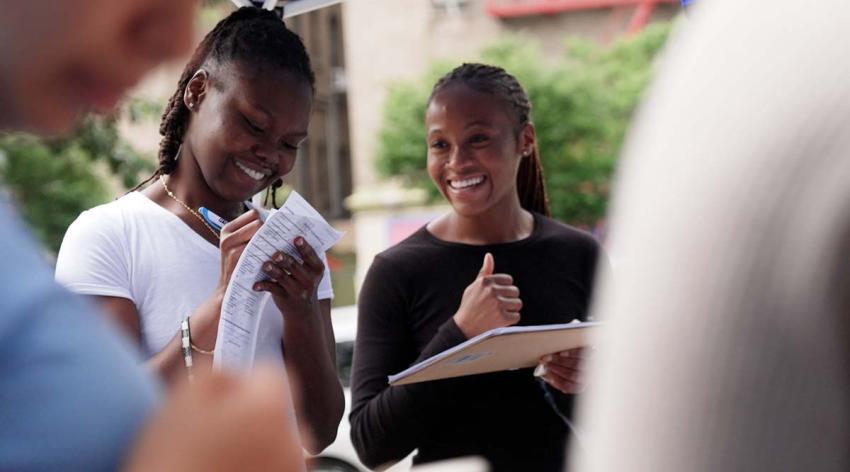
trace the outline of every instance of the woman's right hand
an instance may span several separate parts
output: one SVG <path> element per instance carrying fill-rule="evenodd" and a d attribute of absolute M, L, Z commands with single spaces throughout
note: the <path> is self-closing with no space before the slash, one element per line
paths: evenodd
<path fill-rule="evenodd" d="M 227 224 L 222 229 L 220 235 L 221 268 L 218 288 L 223 292 L 229 283 L 233 271 L 242 253 L 253 236 L 260 228 L 262 224 L 259 214 L 256 210 L 250 210 Z"/>
<path fill-rule="evenodd" d="M 220 239 L 221 267 L 219 280 L 215 291 L 192 313 L 190 322 L 192 342 L 201 349 L 213 351 L 217 334 L 218 324 L 225 293 L 238 260 L 250 240 L 262 225 L 258 212 L 254 210 L 250 210 L 227 224 L 222 229 Z M 175 352 L 179 355 L 179 335 L 175 341 L 177 348 Z M 201 359 L 211 360 L 206 357 L 199 357 L 199 363 L 204 363 Z"/>
<path fill-rule="evenodd" d="M 483 264 L 475 281 L 465 289 L 460 307 L 454 317 L 454 321 L 468 339 L 495 328 L 509 326 L 517 323 L 520 319 L 520 311 L 522 307 L 522 302 L 519 296 L 519 289 L 513 285 L 513 278 L 507 274 L 494 274 L 494 260 L 492 254 L 486 253 Z"/>

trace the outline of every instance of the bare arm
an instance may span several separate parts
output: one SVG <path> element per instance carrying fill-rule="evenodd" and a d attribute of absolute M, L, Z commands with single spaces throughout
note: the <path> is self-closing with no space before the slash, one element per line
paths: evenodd
<path fill-rule="evenodd" d="M 293 317 L 286 319 L 283 340 L 286 351 L 286 366 L 293 377 L 298 417 L 302 431 L 308 432 L 312 441 L 305 439 L 305 445 L 311 453 L 318 453 L 334 441 L 344 410 L 344 397 L 336 372 L 336 359 L 334 339 L 330 318 L 330 300 L 320 300 L 318 317 Z"/>
<path fill-rule="evenodd" d="M 217 292 L 201 305 L 191 316 L 191 322 L 192 342 L 203 349 L 210 349 L 215 343 L 219 314 L 224 292 Z M 179 379 L 185 377 L 185 371 L 179 329 L 175 328 L 174 336 L 161 351 L 157 353 L 147 361 L 147 366 L 161 378 L 170 385 Z M 105 313 L 125 332 L 134 340 L 140 343 L 142 338 L 139 315 L 137 308 L 131 300 L 125 298 L 98 296 L 95 299 Z M 211 356 L 198 355 L 193 359 L 199 365 L 211 364 Z"/>
<path fill-rule="evenodd" d="M 271 260 L 264 264 L 263 269 L 270 278 L 255 285 L 255 290 L 272 292 L 273 300 L 284 316 L 283 342 L 287 367 L 293 377 L 294 395 L 302 430 L 306 433 L 305 446 L 310 452 L 317 453 L 334 441 L 344 409 L 344 397 L 336 372 L 335 345 L 330 318 L 330 300 L 317 300 L 317 288 L 325 269 L 321 260 L 302 238 L 296 238 L 295 244 L 302 256 L 304 263 L 300 264 L 291 257 L 281 252 L 275 254 Z"/>

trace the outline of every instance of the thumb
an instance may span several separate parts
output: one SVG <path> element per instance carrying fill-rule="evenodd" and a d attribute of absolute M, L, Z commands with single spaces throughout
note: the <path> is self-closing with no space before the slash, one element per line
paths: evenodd
<path fill-rule="evenodd" d="M 492 275 L 494 270 L 494 259 L 491 253 L 487 252 L 485 255 L 482 267 L 479 272 L 479 277 L 484 276 Z"/>

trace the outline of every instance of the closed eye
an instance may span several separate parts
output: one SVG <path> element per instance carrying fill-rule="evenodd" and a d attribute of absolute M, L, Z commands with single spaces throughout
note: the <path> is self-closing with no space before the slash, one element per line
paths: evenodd
<path fill-rule="evenodd" d="M 264 131 L 264 129 L 255 124 L 249 119 L 243 115 L 242 117 L 245 123 L 252 132 L 256 134 L 262 134 Z"/>
<path fill-rule="evenodd" d="M 292 136 L 282 137 L 279 142 L 279 147 L 286 151 L 297 151 L 300 147 L 303 144 L 307 141 L 308 137 L 306 136 Z"/>

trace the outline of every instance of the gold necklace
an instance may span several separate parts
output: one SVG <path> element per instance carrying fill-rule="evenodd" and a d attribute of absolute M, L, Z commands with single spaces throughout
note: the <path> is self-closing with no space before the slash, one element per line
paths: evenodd
<path fill-rule="evenodd" d="M 213 235 L 216 240 L 220 239 L 219 233 L 214 230 L 211 225 L 206 222 L 203 217 L 181 200 L 174 195 L 167 186 L 163 175 L 159 175 L 159 179 L 164 189 L 168 195 L 170 197 L 182 206 L 199 220 L 203 223 L 203 224 Z"/>

